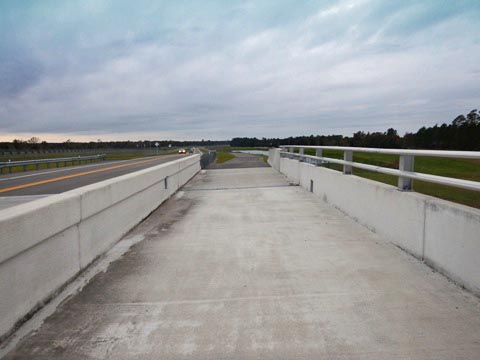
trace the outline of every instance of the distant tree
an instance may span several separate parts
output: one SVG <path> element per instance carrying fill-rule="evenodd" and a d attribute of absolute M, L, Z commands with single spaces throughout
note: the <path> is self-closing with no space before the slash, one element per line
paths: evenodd
<path fill-rule="evenodd" d="M 466 123 L 466 117 L 463 115 L 459 115 L 453 120 L 452 124 L 455 126 L 460 126 Z"/>
<path fill-rule="evenodd" d="M 37 137 L 31 137 L 28 141 L 27 139 L 27 143 L 32 144 L 36 144 L 40 143 L 40 139 Z"/>
<path fill-rule="evenodd" d="M 466 117 L 468 125 L 469 124 L 476 125 L 480 123 L 480 115 L 477 110 L 478 109 L 473 109 Z"/>

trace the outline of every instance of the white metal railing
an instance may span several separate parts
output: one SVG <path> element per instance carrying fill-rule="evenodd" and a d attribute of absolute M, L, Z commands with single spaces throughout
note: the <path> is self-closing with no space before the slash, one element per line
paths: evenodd
<path fill-rule="evenodd" d="M 413 190 L 413 180 L 418 180 L 461 188 L 476 191 L 480 191 L 480 182 L 414 172 L 414 164 L 415 156 L 452 158 L 463 159 L 480 159 L 480 152 L 472 151 L 459 151 L 425 150 L 393 149 L 351 147 L 323 146 L 285 145 L 279 147 L 283 149 L 280 154 L 283 157 L 294 158 L 319 165 L 322 163 L 331 163 L 343 165 L 343 174 L 352 174 L 354 168 L 358 168 L 368 170 L 374 172 L 396 176 L 398 177 L 398 189 L 404 191 Z M 353 152 L 384 154 L 399 155 L 399 169 L 395 169 L 355 162 L 353 162 Z M 323 150 L 338 150 L 343 151 L 343 160 L 332 158 L 323 157 Z M 308 155 L 304 154 L 304 149 L 316 149 L 316 156 Z M 294 153 L 294 149 L 299 149 L 299 153 Z"/>

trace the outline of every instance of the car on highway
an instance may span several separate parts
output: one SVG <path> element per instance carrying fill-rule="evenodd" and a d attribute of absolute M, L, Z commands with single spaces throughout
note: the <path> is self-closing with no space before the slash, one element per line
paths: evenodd
<path fill-rule="evenodd" d="M 178 154 L 186 154 L 187 153 L 185 149 L 179 149 L 178 152 Z"/>

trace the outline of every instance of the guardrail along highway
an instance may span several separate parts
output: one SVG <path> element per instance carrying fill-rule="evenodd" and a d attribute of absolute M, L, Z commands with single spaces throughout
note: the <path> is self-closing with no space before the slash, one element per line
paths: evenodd
<path fill-rule="evenodd" d="M 62 162 L 66 168 L 69 162 L 73 167 L 75 164 L 81 165 L 82 161 L 84 163 L 102 160 L 104 160 L 107 154 L 95 154 L 97 155 L 71 157 L 61 158 L 37 159 L 14 161 L 0 162 L 0 176 L 4 171 L 12 174 L 13 169 L 20 168 L 24 171 L 28 171 L 28 166 L 35 166 L 35 170 L 39 170 L 40 166 L 45 164 L 47 168 L 55 166 L 58 168 Z"/>

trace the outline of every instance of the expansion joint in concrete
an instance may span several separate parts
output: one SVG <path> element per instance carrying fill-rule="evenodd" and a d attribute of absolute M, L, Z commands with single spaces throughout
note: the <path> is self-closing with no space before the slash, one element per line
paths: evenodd
<path fill-rule="evenodd" d="M 425 245 L 426 239 L 426 227 L 427 207 L 427 203 L 425 200 L 423 204 L 424 205 L 423 212 L 423 224 L 422 241 L 422 245 L 421 260 L 424 261 L 425 259 L 425 251 L 426 243 Z"/>

